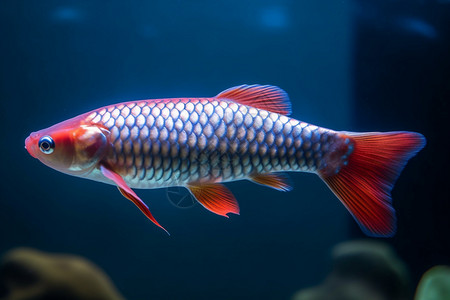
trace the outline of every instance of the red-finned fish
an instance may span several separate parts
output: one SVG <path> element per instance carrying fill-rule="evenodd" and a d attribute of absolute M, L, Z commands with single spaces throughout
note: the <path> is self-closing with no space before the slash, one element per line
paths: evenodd
<path fill-rule="evenodd" d="M 317 173 L 350 212 L 365 233 L 371 236 L 392 236 L 396 229 L 396 219 L 390 195 L 394 183 L 408 160 L 424 147 L 425 139 L 421 134 L 412 132 L 360 133 L 333 131 L 287 117 L 292 110 L 288 95 L 278 87 L 266 85 L 242 85 L 225 90 L 213 98 L 181 98 L 141 100 L 116 104 L 100 108 L 31 134 L 25 141 L 26 148 L 31 155 L 50 167 L 64 173 L 110 184 L 116 185 L 124 197 L 130 200 L 155 224 L 165 230 L 152 215 L 147 206 L 131 188 L 147 189 L 177 186 L 186 187 L 200 204 L 212 212 L 226 217 L 228 213 L 239 214 L 239 206 L 233 194 L 221 183 L 245 179 L 283 191 L 288 191 L 292 189 L 281 172 L 289 171 Z"/>

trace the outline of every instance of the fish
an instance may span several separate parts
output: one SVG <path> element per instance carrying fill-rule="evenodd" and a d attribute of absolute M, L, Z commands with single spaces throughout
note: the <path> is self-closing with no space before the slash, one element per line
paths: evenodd
<path fill-rule="evenodd" d="M 405 164 L 425 146 L 426 140 L 422 134 L 408 131 L 378 132 L 357 132 L 337 131 L 310 124 L 290 117 L 291 105 L 287 92 L 278 87 L 269 85 L 245 84 L 227 89 L 214 97 L 204 98 L 171 98 L 128 101 L 99 108 L 30 134 L 25 141 L 25 147 L 31 156 L 59 172 L 117 186 L 121 194 L 136 205 L 155 225 L 168 232 L 153 216 L 148 207 L 133 189 L 148 189 L 174 187 L 185 187 L 203 207 L 217 215 L 240 214 L 239 203 L 224 183 L 239 180 L 246 180 L 281 191 L 292 191 L 286 172 L 305 172 L 317 174 L 345 206 L 366 235 L 374 237 L 392 237 L 396 231 L 396 214 L 392 204 L 391 191 Z"/>

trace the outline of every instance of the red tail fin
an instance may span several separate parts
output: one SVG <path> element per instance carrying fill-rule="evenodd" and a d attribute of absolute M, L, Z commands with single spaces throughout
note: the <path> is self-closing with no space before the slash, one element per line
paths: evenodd
<path fill-rule="evenodd" d="M 396 180 L 409 159 L 425 146 L 425 139 L 421 134 L 410 132 L 389 132 L 387 133 L 345 133 L 353 144 L 354 149 L 348 159 L 348 164 L 342 168 L 336 175 L 327 176 L 324 172 L 320 175 L 334 193 L 348 209 L 365 233 L 370 236 L 381 237 L 388 237 L 394 235 L 396 230 L 396 219 L 395 212 L 391 204 L 391 191 Z"/>

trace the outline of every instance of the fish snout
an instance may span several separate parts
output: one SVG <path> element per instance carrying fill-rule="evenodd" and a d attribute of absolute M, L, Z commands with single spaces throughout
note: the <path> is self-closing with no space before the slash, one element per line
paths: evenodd
<path fill-rule="evenodd" d="M 25 143 L 25 148 L 32 157 L 37 158 L 36 154 L 36 135 L 37 134 L 33 133 L 28 137 L 26 138 Z"/>

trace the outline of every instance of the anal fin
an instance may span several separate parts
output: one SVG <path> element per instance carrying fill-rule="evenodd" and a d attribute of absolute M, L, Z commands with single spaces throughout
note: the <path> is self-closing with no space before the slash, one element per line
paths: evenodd
<path fill-rule="evenodd" d="M 257 174 L 251 175 L 249 179 L 254 182 L 258 184 L 267 186 L 275 189 L 281 191 L 290 191 L 292 190 L 292 186 L 288 183 L 288 178 L 286 175 L 279 173 L 269 173 L 265 174 Z"/>
<path fill-rule="evenodd" d="M 239 214 L 239 206 L 234 196 L 228 188 L 221 184 L 213 183 L 208 184 L 202 184 L 196 185 L 194 184 L 188 185 L 189 190 L 199 203 L 207 209 L 216 214 L 227 217 L 227 213 Z"/>

